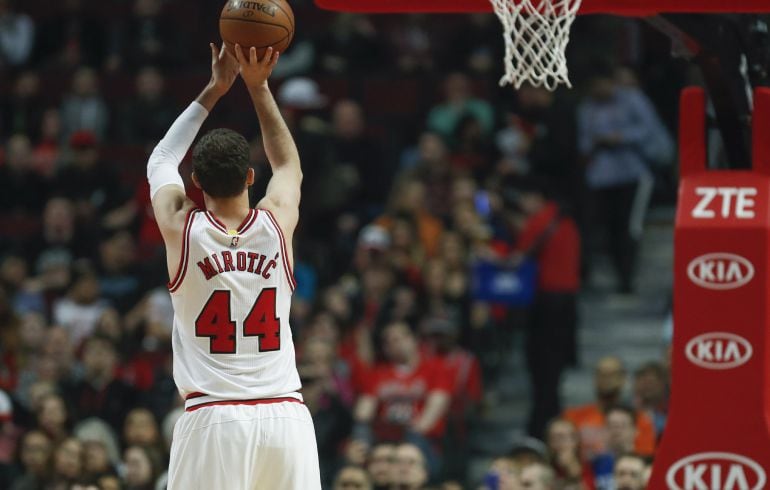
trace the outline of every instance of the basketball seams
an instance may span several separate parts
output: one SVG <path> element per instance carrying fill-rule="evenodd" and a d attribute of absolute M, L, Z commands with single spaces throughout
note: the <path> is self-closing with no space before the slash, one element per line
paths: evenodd
<path fill-rule="evenodd" d="M 269 0 L 267 1 L 274 5 L 280 10 L 281 10 L 289 22 L 292 30 L 293 32 L 295 29 L 295 22 L 293 12 L 291 16 L 281 5 L 274 0 Z"/>
<path fill-rule="evenodd" d="M 221 18 L 220 22 L 234 21 L 239 22 L 249 22 L 259 24 L 267 25 L 280 28 L 286 31 L 286 35 L 281 40 L 285 39 L 291 35 L 290 31 L 283 25 L 266 22 L 247 19 L 229 18 Z"/>

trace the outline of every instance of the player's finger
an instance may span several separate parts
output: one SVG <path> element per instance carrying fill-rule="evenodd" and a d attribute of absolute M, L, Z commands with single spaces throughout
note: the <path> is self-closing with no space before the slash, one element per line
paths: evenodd
<path fill-rule="evenodd" d="M 280 52 L 279 51 L 275 51 L 270 64 L 270 68 L 272 68 L 277 64 L 280 54 Z"/>
<path fill-rule="evenodd" d="M 212 43 L 210 43 L 210 46 L 212 58 L 212 63 L 216 62 L 218 55 L 216 46 Z"/>
<path fill-rule="evenodd" d="M 221 60 L 225 59 L 228 53 L 227 52 L 226 47 L 224 42 L 223 42 L 221 47 L 217 49 L 219 49 L 219 59 Z"/>
<path fill-rule="evenodd" d="M 274 51 L 272 47 L 268 47 L 266 50 L 264 55 L 261 61 L 264 66 L 269 66 L 271 62 L 273 55 Z"/>
<path fill-rule="evenodd" d="M 243 65 L 247 64 L 240 45 L 236 44 L 234 49 L 236 56 L 236 58 L 239 63 L 239 64 Z"/>
<path fill-rule="evenodd" d="M 250 50 L 250 63 L 252 64 L 256 64 L 258 61 L 256 48 L 255 47 L 251 47 Z"/>

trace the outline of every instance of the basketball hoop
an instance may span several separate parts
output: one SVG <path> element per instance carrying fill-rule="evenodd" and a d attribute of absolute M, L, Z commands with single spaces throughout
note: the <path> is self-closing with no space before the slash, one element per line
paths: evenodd
<path fill-rule="evenodd" d="M 517 89 L 526 83 L 554 90 L 561 84 L 571 87 L 568 74 L 566 50 L 569 41 L 570 29 L 579 11 L 582 0 L 490 0 L 496 14 L 503 26 L 503 35 L 506 48 L 504 61 L 505 73 L 500 80 L 500 85 L 512 84 Z"/>

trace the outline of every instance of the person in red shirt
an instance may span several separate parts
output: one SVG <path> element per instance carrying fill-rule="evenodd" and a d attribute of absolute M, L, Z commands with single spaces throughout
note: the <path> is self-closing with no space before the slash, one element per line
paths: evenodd
<path fill-rule="evenodd" d="M 366 386 L 354 409 L 354 418 L 356 422 L 354 437 L 382 441 L 401 441 L 405 440 L 426 442 L 432 449 L 437 448 L 444 434 L 452 390 L 452 380 L 447 374 L 440 363 L 428 358 L 420 353 L 417 337 L 409 325 L 403 322 L 394 322 L 384 327 L 381 334 L 385 362 L 375 367 L 371 372 Z"/>
<path fill-rule="evenodd" d="M 548 422 L 560 413 L 559 386 L 562 373 L 566 367 L 576 363 L 577 296 L 580 286 L 580 238 L 577 226 L 572 218 L 564 214 L 556 202 L 547 198 L 543 188 L 535 182 L 519 182 L 513 192 L 507 192 L 507 200 L 518 208 L 523 216 L 516 220 L 517 238 L 514 248 L 514 257 L 531 257 L 536 260 L 538 273 L 535 301 L 532 307 L 532 318 L 526 341 L 526 355 L 532 390 L 532 407 L 527 430 L 532 436 L 542 439 Z"/>

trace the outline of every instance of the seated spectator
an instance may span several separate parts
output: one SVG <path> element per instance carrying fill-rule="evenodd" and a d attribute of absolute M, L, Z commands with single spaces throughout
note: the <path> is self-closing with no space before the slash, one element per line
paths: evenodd
<path fill-rule="evenodd" d="M 366 469 L 371 478 L 373 486 L 372 490 L 389 490 L 393 482 L 396 446 L 391 443 L 379 443 L 370 448 L 366 463 Z"/>
<path fill-rule="evenodd" d="M 656 438 L 660 438 L 664 430 L 667 418 L 668 396 L 668 372 L 661 363 L 655 362 L 649 362 L 638 369 L 634 374 L 634 383 L 633 387 L 634 399 L 634 405 L 636 409 L 647 414 L 653 421 L 655 429 Z"/>
<path fill-rule="evenodd" d="M 55 489 L 57 484 L 62 488 L 69 488 L 73 485 L 81 482 L 84 472 L 84 468 L 83 445 L 78 439 L 70 437 L 59 443 L 54 452 L 53 461 L 53 476 L 52 480 Z"/>
<path fill-rule="evenodd" d="M 57 443 L 63 441 L 69 436 L 71 419 L 64 401 L 61 396 L 55 394 L 51 394 L 44 397 L 41 401 L 37 414 L 37 428 L 44 433 L 52 442 Z"/>
<path fill-rule="evenodd" d="M 0 68 L 7 67 L 16 67 L 25 65 L 31 57 L 35 33 L 35 23 L 28 15 L 14 11 L 14 0 L 0 0 L 0 35 Z"/>
<path fill-rule="evenodd" d="M 335 17 L 328 29 L 323 30 L 324 34 L 317 40 L 316 45 L 318 54 L 317 59 L 319 67 L 323 72 L 338 74 L 362 72 L 367 72 L 382 66 L 382 47 L 380 38 L 374 24 L 369 17 L 360 14 L 344 13 L 338 13 Z"/>
<path fill-rule="evenodd" d="M 106 474 L 113 473 L 115 470 L 111 461 L 108 450 L 103 442 L 95 440 L 83 440 L 84 456 L 84 476 L 86 480 L 95 480 L 100 476 Z"/>
<path fill-rule="evenodd" d="M 126 490 L 154 490 L 156 481 L 161 471 L 162 462 L 160 457 L 154 449 L 141 446 L 131 446 L 124 453 L 123 463 L 125 468 L 124 481 Z"/>
<path fill-rule="evenodd" d="M 469 78 L 464 74 L 456 72 L 447 77 L 444 88 L 446 100 L 432 109 L 428 115 L 427 124 L 428 129 L 439 134 L 447 141 L 454 135 L 461 120 L 467 115 L 472 116 L 478 120 L 484 134 L 490 134 L 494 126 L 494 112 L 491 106 L 487 101 L 473 97 Z"/>
<path fill-rule="evenodd" d="M 118 363 L 118 355 L 114 344 L 107 338 L 100 336 L 91 336 L 84 342 L 82 359 L 83 367 L 83 378 L 69 385 L 65 391 L 70 397 L 70 401 L 79 419 L 93 416 L 102 418 L 115 430 L 122 426 L 126 414 L 130 409 L 135 398 L 134 390 L 124 382 L 116 378 L 116 370 Z"/>
<path fill-rule="evenodd" d="M 3 214 L 1 223 L 13 217 L 18 216 L 35 224 L 50 191 L 48 183 L 37 171 L 34 166 L 31 144 L 29 138 L 19 133 L 11 137 L 6 143 L 5 156 L 5 164 L 0 167 L 0 204 Z M 19 225 L 14 221 L 14 232 L 7 230 L 7 234 L 12 236 L 19 232 L 28 233 L 35 231 L 34 227 L 28 230 L 15 228 Z"/>
<path fill-rule="evenodd" d="M 579 435 L 575 426 L 569 420 L 558 418 L 551 421 L 546 430 L 546 443 L 548 447 L 549 457 L 555 471 L 557 483 L 561 488 L 570 489 L 590 488 L 593 484 L 593 475 L 589 464 L 584 464 L 581 460 Z"/>
<path fill-rule="evenodd" d="M 626 380 L 626 370 L 621 360 L 613 356 L 601 358 L 596 364 L 594 381 L 596 396 L 596 402 L 565 410 L 563 417 L 571 422 L 577 427 L 580 434 L 584 460 L 590 460 L 593 456 L 606 452 L 606 410 L 621 403 Z M 635 440 L 634 449 L 637 453 L 651 456 L 655 449 L 655 436 L 653 424 L 649 417 L 643 413 L 637 413 L 636 420 L 637 435 Z"/>
<path fill-rule="evenodd" d="M 131 14 L 127 15 L 125 21 L 117 30 L 117 41 L 111 61 L 112 68 L 125 65 L 130 69 L 148 63 L 164 66 L 177 62 L 185 53 L 184 48 L 178 45 L 179 37 L 164 26 L 174 22 L 164 12 L 164 2 L 160 0 L 134 0 Z"/>
<path fill-rule="evenodd" d="M 135 408 L 127 414 L 123 427 L 123 442 L 125 446 L 137 446 L 153 448 L 159 450 L 163 450 L 163 443 L 161 439 L 158 424 L 152 412 L 144 408 Z"/>
<path fill-rule="evenodd" d="M 109 112 L 105 102 L 99 93 L 99 81 L 98 74 L 90 68 L 80 68 L 74 74 L 70 93 L 65 97 L 61 107 L 63 130 L 65 137 L 69 137 L 79 131 L 88 131 L 95 135 L 97 139 L 102 139 L 106 134 L 109 121 Z"/>
<path fill-rule="evenodd" d="M 556 490 L 555 479 L 555 475 L 553 469 L 546 464 L 540 463 L 533 463 L 524 467 L 521 472 L 521 488 L 524 490 Z"/>
<path fill-rule="evenodd" d="M 643 490 L 647 488 L 647 465 L 644 458 L 632 453 L 628 453 L 619 457 L 615 463 L 614 470 L 615 490 Z"/>
<path fill-rule="evenodd" d="M 52 179 L 55 174 L 62 152 L 61 148 L 62 132 L 61 116 L 59 110 L 55 108 L 49 108 L 43 112 L 40 124 L 40 134 L 33 151 L 33 156 L 34 166 L 38 173 L 48 179 Z"/>
<path fill-rule="evenodd" d="M 23 134 L 33 139 L 37 138 L 44 107 L 41 94 L 39 75 L 33 71 L 24 71 L 16 78 L 11 92 L 7 98 L 0 99 L 0 138 L 14 134 Z"/>
<path fill-rule="evenodd" d="M 450 215 L 452 202 L 446 197 L 450 194 L 453 181 L 454 173 L 447 145 L 438 133 L 426 132 L 420 136 L 417 147 L 417 159 L 411 168 L 407 170 L 409 178 L 419 180 L 425 187 L 427 211 L 440 218 L 446 218 Z"/>
<path fill-rule="evenodd" d="M 72 150 L 72 161 L 60 169 L 55 178 L 54 185 L 58 193 L 73 202 L 80 223 L 92 226 L 103 225 L 113 229 L 127 226 L 134 217 L 131 196 L 124 189 L 116 169 L 105 162 L 101 162 L 95 134 L 88 132 L 76 132 L 70 139 L 70 146 Z"/>
<path fill-rule="evenodd" d="M 142 293 L 141 272 L 136 261 L 136 247 L 133 235 L 127 229 L 116 232 L 102 240 L 99 246 L 99 283 L 101 296 L 111 304 L 121 314 L 128 312 L 141 298 Z"/>
<path fill-rule="evenodd" d="M 156 67 L 144 67 L 137 74 L 135 84 L 135 95 L 123 109 L 119 123 L 118 131 L 122 142 L 144 145 L 161 139 L 168 128 L 174 120 L 176 115 L 176 109 L 165 91 L 165 80 L 162 74 Z"/>
<path fill-rule="evenodd" d="M 73 270 L 71 283 L 68 289 L 66 297 L 61 298 L 53 306 L 53 319 L 54 323 L 63 327 L 69 335 L 70 342 L 78 348 L 83 340 L 94 332 L 100 318 L 107 307 L 107 303 L 101 298 L 98 278 L 94 270 L 87 264 L 78 264 Z"/>
<path fill-rule="evenodd" d="M 393 474 L 393 482 L 391 488 L 399 490 L 419 490 L 423 489 L 429 478 L 428 465 L 427 460 L 425 455 L 418 446 L 410 443 L 404 443 L 396 445 L 394 453 L 394 461 L 392 466 Z"/>
<path fill-rule="evenodd" d="M 478 490 L 520 490 L 520 486 L 521 466 L 515 462 L 511 457 L 498 457 L 492 461 L 489 469 L 484 477 L 484 485 Z"/>
<path fill-rule="evenodd" d="M 33 430 L 26 433 L 23 438 L 19 447 L 19 459 L 21 463 L 23 473 L 10 488 L 12 490 L 28 490 L 42 488 L 49 480 L 51 472 L 52 455 L 53 445 L 51 441 L 42 431 Z"/>
<path fill-rule="evenodd" d="M 633 452 L 637 432 L 636 425 L 636 413 L 632 408 L 621 406 L 616 406 L 608 409 L 605 414 L 607 441 L 606 450 L 602 453 L 595 455 L 591 461 L 594 477 L 594 485 L 597 490 L 614 490 L 615 486 L 613 469 L 618 456 Z"/>
<path fill-rule="evenodd" d="M 358 425 L 357 436 L 389 441 L 400 441 L 407 437 L 426 445 L 425 450 L 436 451 L 444 434 L 452 386 L 442 366 L 420 354 L 416 337 L 410 326 L 404 323 L 391 323 L 382 330 L 385 362 L 374 369 L 370 376 L 369 384 L 355 406 L 354 417 Z"/>
<path fill-rule="evenodd" d="M 353 466 L 346 466 L 339 470 L 334 480 L 333 490 L 372 490 L 373 488 L 369 476 L 365 470 L 359 467 Z"/>
<path fill-rule="evenodd" d="M 393 187 L 388 208 L 382 217 L 377 219 L 376 223 L 391 232 L 396 215 L 410 216 L 416 226 L 417 234 L 427 256 L 432 257 L 437 254 L 443 227 L 442 222 L 429 212 L 426 203 L 426 188 L 421 182 L 415 179 L 406 178 L 398 181 Z"/>
<path fill-rule="evenodd" d="M 30 239 L 25 243 L 25 256 L 36 272 L 40 275 L 39 279 L 43 289 L 54 289 L 58 295 L 68 285 L 70 266 L 73 259 L 91 257 L 94 246 L 86 228 L 76 223 L 76 211 L 73 202 L 65 198 L 55 197 L 46 202 L 42 218 L 42 230 L 41 235 Z M 66 268 L 66 274 L 62 273 Z"/>

